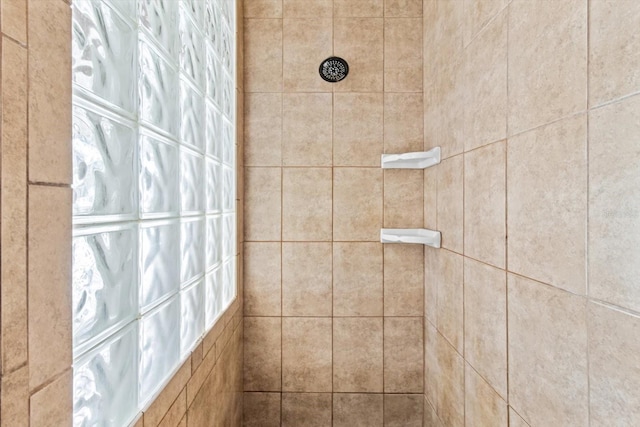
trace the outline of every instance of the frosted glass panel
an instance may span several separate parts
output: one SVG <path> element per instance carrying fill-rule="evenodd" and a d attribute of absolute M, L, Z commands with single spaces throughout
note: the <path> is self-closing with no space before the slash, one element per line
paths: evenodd
<path fill-rule="evenodd" d="M 108 341 L 102 344 L 94 351 L 78 360 L 74 365 L 73 384 L 74 394 L 73 425 L 85 427 L 106 426 L 125 426 L 138 411 L 137 374 L 137 323 L 134 323 Z"/>
<path fill-rule="evenodd" d="M 184 285 L 204 273 L 205 237 L 206 239 L 204 216 L 196 219 L 184 220 L 181 225 L 181 252 L 182 256 L 181 269 L 181 281 Z"/>
<path fill-rule="evenodd" d="M 137 309 L 137 228 L 133 224 L 120 229 L 100 231 L 84 230 L 87 234 L 74 237 L 72 247 L 73 270 L 72 275 L 73 327 L 73 341 L 76 348 L 90 340 L 99 336 L 110 328 L 134 319 Z"/>
<path fill-rule="evenodd" d="M 133 23 L 124 21 L 105 2 L 89 1 L 78 1 L 74 3 L 72 41 L 72 59 L 73 81 L 77 88 L 81 88 L 93 93 L 98 97 L 130 112 L 136 112 L 136 81 L 129 76 L 135 75 L 136 59 L 136 47 L 137 35 L 133 28 Z"/>
<path fill-rule="evenodd" d="M 194 345 L 202 336 L 204 329 L 204 307 L 203 303 L 204 297 L 204 282 L 201 280 L 181 292 L 181 354 L 185 355 L 192 350 Z"/>
<path fill-rule="evenodd" d="M 180 282 L 180 223 L 176 221 L 169 223 L 161 223 L 157 225 L 146 225 L 140 230 L 141 246 L 141 261 L 142 275 L 140 308 L 144 311 L 161 300 L 178 291 Z"/>
<path fill-rule="evenodd" d="M 175 295 L 173 298 L 145 317 L 141 319 L 140 347 L 141 361 L 140 384 L 140 394 L 141 402 L 146 402 L 168 377 L 177 366 L 180 360 L 180 302 L 179 295 Z"/>

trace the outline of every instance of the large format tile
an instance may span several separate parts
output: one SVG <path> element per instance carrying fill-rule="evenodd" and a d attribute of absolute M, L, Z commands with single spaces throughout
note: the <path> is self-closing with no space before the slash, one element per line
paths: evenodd
<path fill-rule="evenodd" d="M 283 97 L 283 166 L 332 166 L 332 93 L 285 93 Z"/>
<path fill-rule="evenodd" d="M 586 290 L 585 266 L 586 260 L 587 181 L 586 136 L 586 115 L 579 115 L 508 139 L 507 154 L 508 267 L 510 271 L 529 277 L 578 294 L 584 294 Z"/>
<path fill-rule="evenodd" d="M 382 17 L 384 10 L 383 8 L 384 0 L 333 0 L 334 8 L 334 16 L 339 17 Z"/>
<path fill-rule="evenodd" d="M 245 97 L 244 110 L 244 161 L 246 166 L 280 166 L 282 162 L 282 93 L 247 93 Z"/>
<path fill-rule="evenodd" d="M 331 425 L 332 419 L 332 393 L 283 393 L 282 398 L 282 427 L 325 427 Z"/>
<path fill-rule="evenodd" d="M 250 0 L 248 1 L 242 1 L 243 13 L 244 18 L 282 18 L 282 0 Z"/>
<path fill-rule="evenodd" d="M 283 318 L 282 338 L 283 342 L 283 360 L 282 364 L 283 374 L 283 391 L 316 392 L 330 392 L 332 388 L 332 318 Z"/>
<path fill-rule="evenodd" d="M 294 243 L 284 242 L 282 253 L 283 264 L 282 269 L 282 312 L 284 316 L 332 316 L 332 243 L 318 243 L 306 242 Z"/>
<path fill-rule="evenodd" d="M 332 236 L 332 170 L 328 168 L 284 168 L 283 173 L 283 216 L 282 221 L 283 233 L 283 240 L 296 241 L 330 241 Z"/>
<path fill-rule="evenodd" d="M 283 90 L 283 27 L 281 19 L 245 19 L 244 24 L 244 55 L 244 89 L 248 92 L 278 92 Z"/>
<path fill-rule="evenodd" d="M 507 399 L 507 312 L 506 272 L 465 257 L 464 264 L 464 338 L 465 342 L 464 351 L 465 358 L 489 383 L 503 398 Z"/>
<path fill-rule="evenodd" d="M 596 0 L 589 3 L 589 26 L 590 30 L 589 49 L 589 104 L 593 106 L 640 91 L 640 57 L 637 53 L 640 49 L 640 35 L 637 30 L 640 25 L 640 3 L 634 0 Z"/>
<path fill-rule="evenodd" d="M 463 156 L 457 156 L 452 158 L 444 160 L 441 164 L 437 166 L 438 173 L 437 182 L 437 228 L 441 233 L 442 240 L 441 244 L 443 248 L 449 249 L 458 253 L 463 253 L 464 225 L 464 186 L 463 171 L 464 165 Z"/>
<path fill-rule="evenodd" d="M 501 268 L 505 268 L 506 258 L 506 145 L 505 140 L 464 154 L 464 251 L 465 255 Z"/>
<path fill-rule="evenodd" d="M 423 406 L 424 394 L 384 394 L 384 427 L 422 427 L 423 417 Z"/>
<path fill-rule="evenodd" d="M 593 111 L 591 111 L 589 119 L 589 295 L 640 312 L 640 288 L 637 281 L 640 274 L 640 175 L 638 164 L 640 157 L 640 146 L 638 142 L 640 135 L 640 95 Z"/>
<path fill-rule="evenodd" d="M 29 402 L 30 413 L 29 422 L 30 426 L 67 426 L 72 424 L 73 405 L 72 396 L 72 371 L 69 370 L 42 389 L 31 395 Z"/>
<path fill-rule="evenodd" d="M 285 18 L 312 18 L 331 17 L 333 13 L 332 3 L 325 0 L 282 0 L 283 4 L 283 13 Z"/>
<path fill-rule="evenodd" d="M 640 424 L 640 396 L 637 391 L 640 387 L 640 343 L 638 339 L 640 332 L 640 317 L 628 314 L 602 305 L 591 303 L 589 307 L 589 346 L 590 426 L 611 426 L 614 419 L 616 425 L 626 425 L 631 426 Z"/>
<path fill-rule="evenodd" d="M 424 316 L 423 304 L 424 300 L 423 294 L 424 290 L 424 248 L 420 245 L 384 245 L 384 316 Z"/>
<path fill-rule="evenodd" d="M 24 45 L 27 45 L 27 0 L 2 0 L 0 3 L 0 17 L 1 21 L 0 25 L 3 34 L 5 34 Z"/>
<path fill-rule="evenodd" d="M 244 291 L 244 314 L 250 316 L 281 316 L 281 244 L 277 242 L 249 242 L 244 244 L 244 275 L 243 279 Z"/>
<path fill-rule="evenodd" d="M 423 223 L 423 187 L 424 183 L 423 172 L 420 170 L 384 170 L 384 228 L 421 228 Z"/>
<path fill-rule="evenodd" d="M 496 16 L 499 12 L 507 6 L 510 0 L 464 0 L 464 37 L 465 47 L 467 47 L 483 28 L 489 24 Z"/>
<path fill-rule="evenodd" d="M 265 393 L 245 392 L 243 395 L 243 427 L 280 427 L 281 393 Z"/>
<path fill-rule="evenodd" d="M 409 152 L 422 151 L 423 145 L 424 130 L 423 129 L 424 105 L 422 93 L 384 93 L 384 152 L 390 154 L 395 154 Z"/>
<path fill-rule="evenodd" d="M 423 10 L 422 0 L 384 0 L 384 13 L 385 17 L 418 17 L 422 16 L 422 8 Z"/>
<path fill-rule="evenodd" d="M 0 420 L 2 427 L 29 427 L 29 378 L 28 365 L 26 365 L 10 373 L 5 372 L 0 379 L 1 384 L 0 389 L 0 410 L 3 420 Z"/>
<path fill-rule="evenodd" d="M 587 98 L 587 2 L 583 0 L 570 0 L 558 2 L 515 0 L 509 4 L 508 66 L 509 70 L 509 134 L 512 135 L 550 122 L 585 109 Z"/>
<path fill-rule="evenodd" d="M 368 317 L 366 318 L 335 318 L 333 322 L 333 392 L 383 392 L 383 317 L 374 318 Z"/>
<path fill-rule="evenodd" d="M 587 336 L 586 313 L 586 300 L 582 297 L 518 276 L 510 274 L 508 278 L 508 304 L 509 403 L 533 425 L 561 425 L 584 426 L 588 424 Z"/>
<path fill-rule="evenodd" d="M 333 35 L 332 34 L 333 22 L 331 18 L 321 18 L 315 17 L 311 19 L 283 19 L 283 62 L 284 88 L 285 92 L 332 92 L 331 83 L 324 81 L 318 74 L 318 66 L 332 50 Z"/>
<path fill-rule="evenodd" d="M 281 240 L 282 172 L 280 168 L 245 168 L 244 221 L 244 235 L 245 241 L 277 241 Z"/>
<path fill-rule="evenodd" d="M 465 426 L 471 427 L 478 426 L 484 426 L 507 427 L 508 423 L 508 415 L 507 404 L 496 392 L 470 365 L 466 364 L 465 367 Z"/>
<path fill-rule="evenodd" d="M 334 55 L 348 59 L 350 70 L 358 70 L 358 72 L 351 72 L 348 78 L 334 85 L 334 92 L 379 92 L 383 91 L 384 43 L 383 39 L 384 27 L 382 18 L 336 18 L 334 22 Z"/>
<path fill-rule="evenodd" d="M 364 394 L 348 393 L 333 393 L 333 427 L 383 427 L 383 394 L 379 393 L 375 394 L 371 393 Z"/>
<path fill-rule="evenodd" d="M 365 168 L 334 168 L 333 206 L 333 238 L 337 241 L 379 241 L 379 235 L 382 225 L 383 207 L 382 199 L 383 175 L 381 169 Z"/>
<path fill-rule="evenodd" d="M 430 253 L 427 259 L 427 267 L 425 271 L 427 286 L 435 288 L 435 305 L 427 301 L 428 313 L 434 313 L 426 317 L 435 320 L 435 324 L 441 334 L 461 353 L 463 352 L 464 328 L 464 284 L 463 280 L 464 274 L 464 256 L 445 250 L 438 250 L 434 251 L 427 249 Z M 433 296 L 434 290 L 426 290 Z M 432 312 L 435 307 L 435 313 Z"/>
<path fill-rule="evenodd" d="M 383 251 L 382 244 L 370 242 L 336 242 L 333 246 L 333 316 L 382 316 L 383 312 Z"/>
<path fill-rule="evenodd" d="M 280 318 L 270 317 L 245 317 L 244 322 L 244 391 L 280 391 L 281 387 L 282 343 L 281 331 L 282 327 Z"/>
<path fill-rule="evenodd" d="M 383 150 L 383 93 L 335 93 L 334 98 L 334 105 L 335 115 L 333 127 L 333 137 L 334 143 L 333 160 L 334 166 L 367 166 L 376 167 L 380 165 L 380 156 Z"/>
<path fill-rule="evenodd" d="M 396 19 L 385 19 L 384 26 L 384 90 L 390 92 L 422 92 L 423 75 L 422 41 L 422 18 L 398 18 Z"/>
<path fill-rule="evenodd" d="M 389 393 L 423 393 L 423 317 L 385 317 L 384 322 L 384 392 Z"/>

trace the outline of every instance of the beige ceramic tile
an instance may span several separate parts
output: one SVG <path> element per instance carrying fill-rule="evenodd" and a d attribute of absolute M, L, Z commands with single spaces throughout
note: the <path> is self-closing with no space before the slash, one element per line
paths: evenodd
<path fill-rule="evenodd" d="M 423 393 L 423 317 L 385 317 L 384 322 L 384 392 L 389 393 Z"/>
<path fill-rule="evenodd" d="M 383 394 L 362 394 L 340 393 L 333 393 L 333 427 L 383 427 Z"/>
<path fill-rule="evenodd" d="M 573 0 L 558 2 L 535 2 L 524 0 L 516 0 L 510 3 L 509 12 L 508 84 L 509 88 L 509 136 L 541 125 L 585 109 L 587 97 L 587 2 L 580 0 Z"/>
<path fill-rule="evenodd" d="M 246 427 L 280 427 L 281 393 L 249 393 L 245 392 L 243 398 L 244 402 L 243 419 L 243 425 Z"/>
<path fill-rule="evenodd" d="M 318 392 L 330 392 L 332 388 L 332 318 L 283 318 L 283 391 Z"/>
<path fill-rule="evenodd" d="M 383 317 L 368 318 L 334 318 L 333 323 L 333 392 L 382 392 L 383 388 Z"/>
<path fill-rule="evenodd" d="M 426 273 L 430 276 L 428 280 L 435 282 L 436 290 L 436 325 L 439 331 L 456 349 L 459 353 L 463 354 L 464 328 L 464 295 L 463 291 L 464 287 L 463 279 L 464 269 L 464 257 L 455 253 L 445 250 L 439 250 L 436 256 L 434 270 Z"/>
<path fill-rule="evenodd" d="M 418 17 L 422 16 L 422 11 L 423 5 L 421 0 L 385 0 L 384 3 L 385 3 L 384 8 L 385 17 Z"/>
<path fill-rule="evenodd" d="M 67 426 L 72 424 L 73 405 L 72 396 L 72 371 L 68 370 L 54 381 L 31 396 L 29 401 L 30 413 L 30 426 Z"/>
<path fill-rule="evenodd" d="M 269 317 L 245 317 L 244 322 L 244 391 L 281 391 L 281 348 L 282 344 L 281 337 L 281 319 Z"/>
<path fill-rule="evenodd" d="M 501 19 L 496 17 L 508 4 L 512 0 L 464 0 L 464 37 L 465 47 L 468 46 L 481 30 L 495 19 Z"/>
<path fill-rule="evenodd" d="M 465 87 L 464 68 L 463 58 L 451 59 L 437 74 L 434 102 L 438 104 L 429 110 L 435 109 L 435 115 L 431 120 L 436 121 L 435 128 L 436 140 L 429 144 L 430 147 L 437 146 L 441 147 L 443 159 L 456 155 L 464 151 L 465 139 L 464 130 L 465 108 L 465 95 L 470 91 Z"/>
<path fill-rule="evenodd" d="M 423 427 L 423 406 L 424 394 L 386 394 L 384 397 L 384 427 Z"/>
<path fill-rule="evenodd" d="M 337 18 L 334 22 L 334 55 L 348 59 L 350 70 L 358 70 L 352 71 L 346 79 L 334 85 L 334 92 L 379 92 L 383 91 L 384 44 L 383 39 L 384 27 L 382 18 Z"/>
<path fill-rule="evenodd" d="M 440 397 L 438 388 L 441 382 L 439 378 L 437 345 L 438 343 L 438 333 L 434 325 L 425 318 L 424 329 L 424 377 L 423 379 L 425 400 L 428 405 L 433 407 L 434 416 L 430 417 L 429 411 L 425 411 L 425 418 L 429 414 L 429 418 L 437 418 L 436 409 L 438 406 Z M 437 424 L 434 419 L 431 424 Z"/>
<path fill-rule="evenodd" d="M 0 12 L 2 33 L 23 44 L 27 44 L 27 0 L 2 0 L 0 3 Z"/>
<path fill-rule="evenodd" d="M 505 268 L 506 262 L 506 141 L 501 141 L 464 154 L 464 251 L 465 255 L 493 265 L 500 268 Z"/>
<path fill-rule="evenodd" d="M 465 426 L 469 427 L 478 426 L 485 426 L 508 427 L 508 417 L 507 404 L 496 392 L 470 365 L 466 364 L 465 369 Z"/>
<path fill-rule="evenodd" d="M 586 303 L 584 298 L 516 275 L 508 275 L 508 304 L 509 403 L 533 425 L 588 425 L 587 346 Z"/>
<path fill-rule="evenodd" d="M 585 242 L 587 209 L 586 115 L 579 115 L 509 139 L 507 147 L 507 204 L 508 216 L 507 233 L 509 237 L 508 248 L 508 270 L 579 294 L 584 294 L 586 289 L 585 264 L 586 253 Z"/>
<path fill-rule="evenodd" d="M 311 19 L 285 19 L 283 23 L 283 54 L 284 88 L 285 92 L 332 92 L 332 84 L 323 80 L 318 74 L 318 66 L 326 58 L 331 56 L 333 37 L 332 33 L 333 23 L 331 18 L 320 19 L 317 16 Z"/>
<path fill-rule="evenodd" d="M 459 61 L 463 51 L 464 15 L 464 1 L 436 0 L 435 8 L 434 41 L 434 54 L 435 66 L 441 70 L 445 68 L 453 62 Z"/>
<path fill-rule="evenodd" d="M 71 279 L 71 251 L 69 246 L 71 238 L 71 190 L 68 188 L 31 185 L 29 189 L 28 285 L 29 359 L 30 388 L 34 389 L 63 372 L 71 366 L 71 353 L 72 307 L 70 283 Z"/>
<path fill-rule="evenodd" d="M 640 91 L 640 75 L 637 70 L 640 69 L 640 58 L 637 54 L 640 49 L 640 36 L 637 29 L 640 25 L 640 3 L 633 0 L 598 0 L 589 2 L 589 22 L 590 28 L 589 51 L 589 102 L 592 107 L 607 101 Z"/>
<path fill-rule="evenodd" d="M 422 18 L 395 18 L 393 19 L 385 19 L 384 28 L 384 47 L 385 51 L 384 66 L 384 90 L 390 92 L 422 92 L 423 74 Z"/>
<path fill-rule="evenodd" d="M 383 8 L 384 0 L 334 0 L 334 16 L 339 17 L 382 17 L 384 12 Z"/>
<path fill-rule="evenodd" d="M 245 120 L 244 131 L 244 161 L 246 166 L 280 166 L 282 162 L 282 94 L 276 93 L 246 93 L 245 100 L 244 116 Z"/>
<path fill-rule="evenodd" d="M 420 245 L 384 245 L 384 316 L 424 316 L 423 306 L 424 278 L 424 247 Z"/>
<path fill-rule="evenodd" d="M 182 419 L 186 414 L 187 407 L 186 404 L 186 390 L 183 390 L 176 399 L 171 406 L 165 415 L 160 423 L 156 424 L 149 424 L 149 425 L 161 427 L 174 427 L 178 425 Z"/>
<path fill-rule="evenodd" d="M 424 313 L 425 319 L 435 325 L 437 321 L 437 291 L 440 278 L 439 274 L 440 266 L 440 249 L 425 247 L 424 252 L 425 257 L 424 262 Z"/>
<path fill-rule="evenodd" d="M 333 243 L 333 316 L 382 316 L 383 312 L 383 249 L 381 243 L 365 242 L 352 243 Z"/>
<path fill-rule="evenodd" d="M 465 358 L 482 377 L 505 399 L 507 395 L 507 328 L 506 272 L 465 257 L 464 264 L 464 352 Z"/>
<path fill-rule="evenodd" d="M 244 220 L 245 241 L 281 241 L 281 201 L 282 173 L 280 168 L 245 168 Z"/>
<path fill-rule="evenodd" d="M 437 190 L 438 170 L 435 168 L 428 168 L 424 170 L 424 197 L 423 195 L 424 205 L 423 215 L 424 217 L 424 227 L 430 229 L 437 229 Z"/>
<path fill-rule="evenodd" d="M 380 166 L 380 159 L 383 149 L 383 93 L 335 93 L 334 98 L 334 104 L 335 116 L 333 126 L 333 139 L 334 143 L 333 156 L 333 162 L 335 166 L 369 166 L 376 167 Z"/>
<path fill-rule="evenodd" d="M 144 411 L 144 423 L 148 426 L 150 425 L 155 426 L 159 425 L 167 413 L 171 410 L 171 406 L 181 393 L 184 393 L 183 399 L 186 407 L 186 391 L 184 391 L 192 372 L 192 365 L 190 356 L 182 365 L 149 407 Z M 182 418 L 182 414 L 177 418 L 177 422 Z"/>
<path fill-rule="evenodd" d="M 285 18 L 312 18 L 331 17 L 333 14 L 332 2 L 325 0 L 283 0 L 283 10 Z"/>
<path fill-rule="evenodd" d="M 330 426 L 332 421 L 332 393 L 283 393 L 282 398 L 282 427 L 323 427 Z"/>
<path fill-rule="evenodd" d="M 283 48 L 282 19 L 245 19 L 244 24 L 244 87 L 246 92 L 275 92 L 282 91 L 283 85 L 283 65 L 282 60 Z"/>
<path fill-rule="evenodd" d="M 638 119 L 638 113 L 640 106 L 640 96 L 635 97 L 601 108 L 590 113 L 589 122 L 589 295 L 640 312 L 640 291 L 637 280 L 640 275 L 640 265 L 637 261 L 640 253 L 640 171 L 638 167 L 640 126 Z"/>
<path fill-rule="evenodd" d="M 465 123 L 465 150 L 473 149 L 485 144 L 497 141 L 505 138 L 507 130 L 507 11 L 505 10 L 484 29 L 465 51 L 464 73 L 465 85 L 468 91 L 465 97 L 467 101 L 464 111 Z M 503 4 L 505 0 L 498 0 L 497 4 Z"/>
<path fill-rule="evenodd" d="M 2 415 L 0 422 L 0 426 L 5 427 L 29 427 L 29 380 L 28 365 L 21 368 L 10 373 L 5 372 L 1 379 L 0 396 L 0 412 Z"/>
<path fill-rule="evenodd" d="M 283 95 L 283 166 L 331 166 L 332 162 L 332 93 L 288 93 Z"/>
<path fill-rule="evenodd" d="M 525 422 L 522 418 L 513 408 L 509 407 L 509 427 L 529 427 L 529 424 Z"/>
<path fill-rule="evenodd" d="M 384 228 L 421 228 L 423 221 L 423 207 L 424 179 L 422 170 L 384 170 Z"/>
<path fill-rule="evenodd" d="M 333 238 L 337 241 L 379 241 L 379 234 L 382 227 L 383 206 L 382 197 L 383 177 L 382 170 L 370 168 L 334 168 L 333 208 Z"/>
<path fill-rule="evenodd" d="M 283 173 L 283 239 L 299 241 L 330 241 L 332 236 L 332 168 L 284 168 Z"/>
<path fill-rule="evenodd" d="M 422 151 L 424 134 L 423 129 L 423 98 L 422 93 L 384 93 L 384 153 L 395 154 L 409 152 Z"/>
<path fill-rule="evenodd" d="M 244 314 L 248 316 L 281 316 L 281 243 L 257 242 L 244 244 Z"/>
<path fill-rule="evenodd" d="M 282 18 L 282 0 L 247 0 L 243 1 L 244 13 L 244 18 Z"/>
<path fill-rule="evenodd" d="M 26 363 L 27 357 L 27 181 L 27 50 L 4 37 L 2 44 L 2 103 L 5 107 L 2 113 L 1 126 L 2 130 L 0 152 L 0 247 L 2 263 L 1 276 L 2 287 L 0 291 L 1 316 L 2 372 L 9 372 Z M 16 7 L 16 2 L 5 2 L 1 3 L 3 7 Z"/>
<path fill-rule="evenodd" d="M 463 226 L 464 208 L 463 210 L 464 196 L 464 161 L 463 156 L 458 156 L 444 160 L 437 168 L 438 173 L 437 180 L 437 228 L 441 233 L 442 247 L 458 253 L 463 253 Z"/>
<path fill-rule="evenodd" d="M 443 427 L 442 423 L 438 417 L 435 409 L 429 402 L 425 397 L 423 408 L 424 406 L 423 413 L 423 427 Z"/>
<path fill-rule="evenodd" d="M 610 426 L 613 420 L 620 425 L 640 425 L 640 397 L 637 392 L 640 386 L 640 344 L 637 338 L 640 331 L 640 317 L 624 313 L 615 309 L 592 303 L 589 307 L 589 344 L 590 426 Z"/>
<path fill-rule="evenodd" d="M 71 132 L 71 32 L 71 10 L 69 4 L 60 1 L 54 2 L 46 2 L 35 0 L 28 0 L 29 80 L 29 178 L 31 182 L 40 182 L 70 184 L 72 179 Z"/>
<path fill-rule="evenodd" d="M 429 356 L 430 363 L 426 363 L 426 369 L 430 372 L 427 377 L 429 386 L 433 388 L 432 392 L 435 396 L 435 405 L 438 416 L 445 426 L 464 426 L 464 396 L 465 392 L 464 383 L 464 360 L 445 338 L 434 330 L 430 331 L 428 339 L 433 343 L 427 346 L 428 351 L 436 353 Z"/>
<path fill-rule="evenodd" d="M 283 243 L 282 260 L 282 311 L 284 316 L 331 316 L 332 312 L 332 243 L 310 243 L 306 242 L 292 243 Z"/>

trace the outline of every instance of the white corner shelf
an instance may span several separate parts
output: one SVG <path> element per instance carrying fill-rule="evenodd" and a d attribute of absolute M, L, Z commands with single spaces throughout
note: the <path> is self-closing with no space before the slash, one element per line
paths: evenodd
<path fill-rule="evenodd" d="M 439 164 L 441 160 L 441 151 L 440 147 L 436 147 L 426 152 L 415 152 L 400 154 L 382 154 L 381 161 L 381 165 L 383 169 L 424 169 Z"/>
<path fill-rule="evenodd" d="M 381 230 L 380 237 L 381 243 L 399 243 L 420 244 L 436 248 L 440 248 L 441 240 L 441 232 L 427 229 L 389 229 L 383 228 Z"/>

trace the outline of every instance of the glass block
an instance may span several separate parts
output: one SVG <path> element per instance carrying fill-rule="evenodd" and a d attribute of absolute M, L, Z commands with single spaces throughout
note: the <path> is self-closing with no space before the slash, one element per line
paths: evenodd
<path fill-rule="evenodd" d="M 223 234 L 222 238 L 223 242 L 223 258 L 225 258 L 236 255 L 236 241 L 235 226 L 236 218 L 235 214 L 224 214 L 223 217 Z"/>
<path fill-rule="evenodd" d="M 204 180 L 204 156 L 198 154 L 183 147 L 180 153 L 180 161 L 181 165 L 180 178 L 181 208 L 183 213 L 192 212 L 200 212 L 204 211 L 205 200 L 203 184 Z"/>
<path fill-rule="evenodd" d="M 135 322 L 114 337 L 101 345 L 94 351 L 74 363 L 73 380 L 73 423 L 74 427 L 119 426 L 128 425 L 138 412 L 138 406 L 137 385 L 138 381 L 137 368 L 137 322 Z"/>
<path fill-rule="evenodd" d="M 178 56 L 179 43 L 178 34 L 178 2 L 174 0 L 138 0 L 139 4 L 140 18 L 140 22 L 141 28 L 145 29 L 155 44 L 166 51 L 170 58 L 177 60 Z"/>
<path fill-rule="evenodd" d="M 207 233 L 206 256 L 206 270 L 208 270 L 215 265 L 219 264 L 222 258 L 222 215 L 207 216 Z"/>
<path fill-rule="evenodd" d="M 205 9 L 205 31 L 207 38 L 212 44 L 213 47 L 217 50 L 220 43 L 220 29 L 223 21 L 221 12 L 217 4 L 217 0 L 206 0 Z"/>
<path fill-rule="evenodd" d="M 201 29 L 203 24 L 205 11 L 205 0 L 181 0 L 181 4 L 184 9 L 189 13 L 194 20 L 197 26 Z"/>
<path fill-rule="evenodd" d="M 177 215 L 180 209 L 179 179 L 179 150 L 177 146 L 167 141 L 148 135 L 140 135 L 140 152 L 139 156 L 140 168 L 140 211 L 143 217 Z"/>
<path fill-rule="evenodd" d="M 140 403 L 145 404 L 149 401 L 177 367 L 180 360 L 180 319 L 181 311 L 179 293 L 152 312 L 140 320 Z"/>
<path fill-rule="evenodd" d="M 141 254 L 141 278 L 140 303 L 141 311 L 144 312 L 158 302 L 169 296 L 178 292 L 180 281 L 180 222 L 144 223 L 140 230 Z"/>
<path fill-rule="evenodd" d="M 222 306 L 224 310 L 232 302 L 235 297 L 236 293 L 236 257 L 234 256 L 226 261 L 223 268 L 223 275 L 222 298 Z"/>
<path fill-rule="evenodd" d="M 204 281 L 200 280 L 193 285 L 181 291 L 180 300 L 181 298 L 181 323 L 180 327 L 181 335 L 181 353 L 184 357 L 192 350 L 195 343 L 202 337 L 204 330 Z"/>
<path fill-rule="evenodd" d="M 206 327 L 207 329 L 212 326 L 222 313 L 222 293 L 223 267 L 221 265 L 206 275 L 205 300 L 205 313 Z"/>
<path fill-rule="evenodd" d="M 234 94 L 233 81 L 225 72 L 222 81 L 222 98 L 221 103 L 222 111 L 227 119 L 232 120 L 234 115 L 234 102 L 233 98 Z"/>
<path fill-rule="evenodd" d="M 114 6 L 114 8 L 120 11 L 123 16 L 131 20 L 134 25 L 137 21 L 137 12 L 136 8 L 137 4 L 136 1 L 128 0 L 107 0 L 108 3 Z"/>
<path fill-rule="evenodd" d="M 78 86 L 115 105 L 133 114 L 136 110 L 136 46 L 137 34 L 133 27 L 103 2 L 89 1 L 79 1 L 74 4 L 72 31 L 72 68 L 73 82 Z"/>
<path fill-rule="evenodd" d="M 180 95 L 181 115 L 181 142 L 190 145 L 200 152 L 204 152 L 205 148 L 204 143 L 204 123 L 205 115 L 204 100 L 203 96 L 196 91 L 190 84 L 183 80 L 181 83 Z"/>
<path fill-rule="evenodd" d="M 217 161 L 207 158 L 206 161 L 206 196 L 207 200 L 206 205 L 207 212 L 217 212 L 221 211 L 223 206 L 222 193 L 222 166 Z"/>
<path fill-rule="evenodd" d="M 232 37 L 231 31 L 226 23 L 222 25 L 219 49 L 219 56 L 225 69 L 230 71 L 232 68 L 233 60 L 232 56 L 233 54 L 232 41 L 231 37 Z"/>
<path fill-rule="evenodd" d="M 230 166 L 235 166 L 235 149 L 236 151 L 234 128 L 232 124 L 228 120 L 223 120 L 222 135 L 223 155 L 223 159 L 224 163 Z"/>
<path fill-rule="evenodd" d="M 90 343 L 115 327 L 134 319 L 137 314 L 137 229 L 135 225 L 128 225 L 121 228 L 91 229 L 83 231 L 84 235 L 78 235 L 72 239 L 72 266 L 73 340 L 75 354 L 84 350 L 84 344 Z"/>
<path fill-rule="evenodd" d="M 140 99 L 139 116 L 141 120 L 166 132 L 174 138 L 178 138 L 180 122 L 179 116 L 178 91 L 178 73 L 150 44 L 141 38 L 140 49 L 140 86 L 139 93 Z"/>
<path fill-rule="evenodd" d="M 205 241 L 206 236 L 205 231 L 205 222 L 204 217 L 193 219 L 183 220 L 181 227 L 181 283 L 186 284 L 204 273 Z"/>
<path fill-rule="evenodd" d="M 101 114 L 76 106 L 73 111 L 73 215 L 81 216 L 122 215 L 132 217 L 137 214 L 137 196 L 135 150 L 137 134 L 130 124 L 113 120 Z"/>
<path fill-rule="evenodd" d="M 222 159 L 223 145 L 222 140 L 223 130 L 223 121 L 221 113 L 214 105 L 207 101 L 206 104 L 206 128 L 207 154 L 218 159 Z"/>
<path fill-rule="evenodd" d="M 203 72 L 205 60 L 204 37 L 196 27 L 191 17 L 181 8 L 180 17 L 180 39 L 181 43 L 180 64 L 181 70 L 189 77 L 190 77 L 199 89 L 204 88 L 204 77 Z"/>
<path fill-rule="evenodd" d="M 217 56 L 212 47 L 208 42 L 206 45 L 206 69 L 207 91 L 207 95 L 215 104 L 219 106 L 222 100 L 222 79 L 223 75 L 221 69 L 221 65 Z"/>
<path fill-rule="evenodd" d="M 223 197 L 224 203 L 223 207 L 225 212 L 231 211 L 235 210 L 236 191 L 235 190 L 235 170 L 229 167 L 225 166 L 223 169 Z"/>

